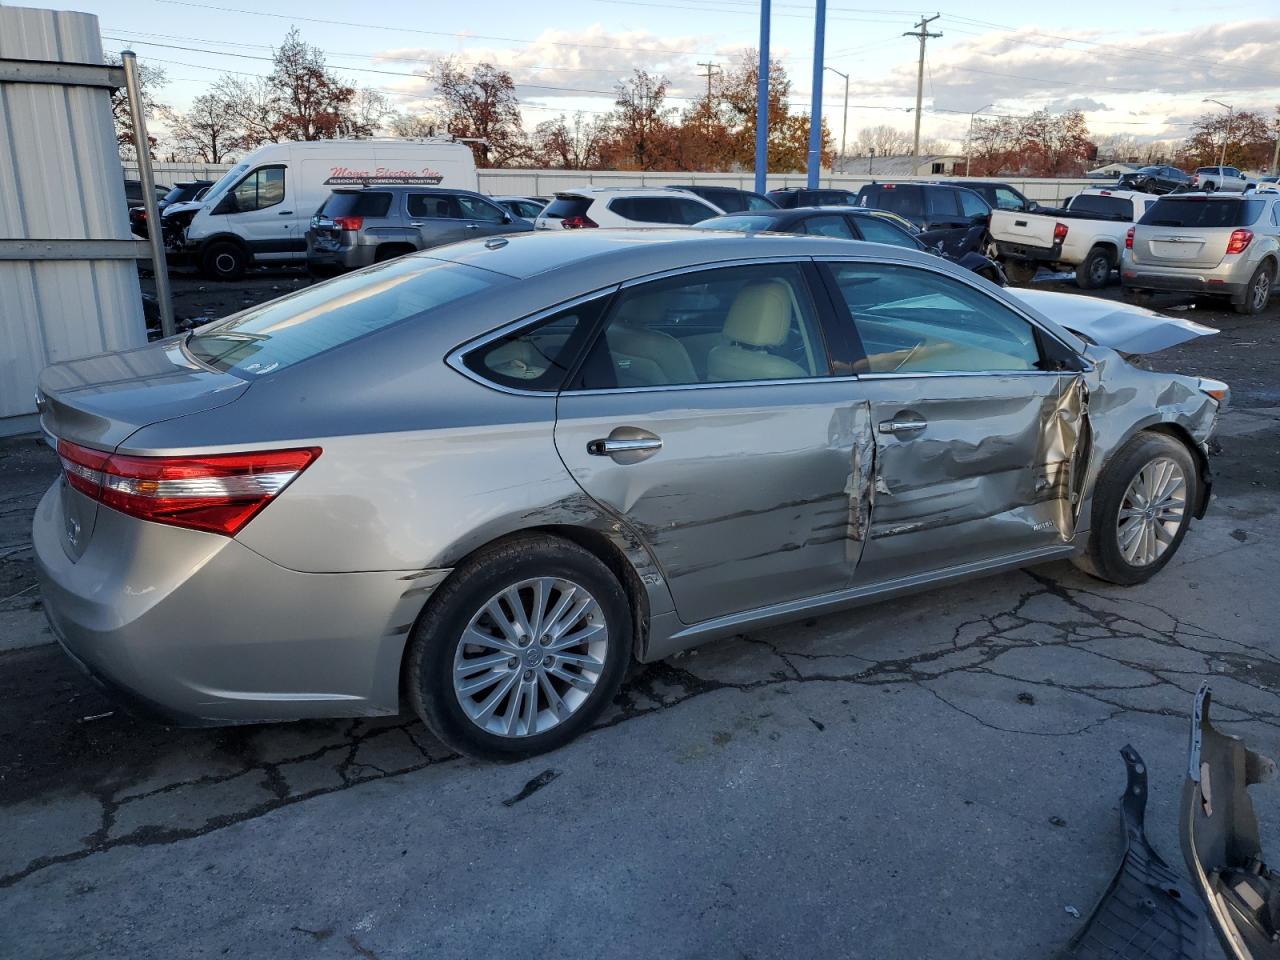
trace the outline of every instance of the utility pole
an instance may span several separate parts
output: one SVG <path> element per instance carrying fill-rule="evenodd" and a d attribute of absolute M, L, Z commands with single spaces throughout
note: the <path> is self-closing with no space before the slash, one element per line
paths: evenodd
<path fill-rule="evenodd" d="M 769 51 L 771 0 L 761 0 L 758 80 L 757 85 L 757 109 L 755 170 L 754 186 L 757 193 L 765 193 L 767 188 L 768 109 L 769 95 Z"/>
<path fill-rule="evenodd" d="M 922 14 L 921 21 L 914 25 L 916 30 L 906 32 L 902 35 L 916 37 L 919 41 L 919 54 L 917 88 L 911 174 L 915 176 L 918 165 L 923 85 L 926 47 L 927 39 L 941 37 L 942 33 L 932 33 L 927 30 L 928 24 L 940 18 L 940 13 L 930 17 L 926 17 Z"/>
<path fill-rule="evenodd" d="M 844 82 L 844 102 L 842 128 L 839 159 L 840 163 L 840 173 L 844 173 L 846 150 L 846 145 L 848 114 L 849 75 L 828 66 L 825 69 L 843 78 Z"/>
<path fill-rule="evenodd" d="M 813 74 L 809 146 L 807 160 L 807 184 L 809 189 L 816 189 L 819 184 L 821 161 L 822 133 L 822 97 L 826 7 L 826 0 L 816 0 Z"/>
<path fill-rule="evenodd" d="M 974 122 L 976 115 L 989 108 L 995 104 L 987 104 L 970 113 L 970 123 L 965 146 L 965 177 L 970 176 L 972 137 Z"/>

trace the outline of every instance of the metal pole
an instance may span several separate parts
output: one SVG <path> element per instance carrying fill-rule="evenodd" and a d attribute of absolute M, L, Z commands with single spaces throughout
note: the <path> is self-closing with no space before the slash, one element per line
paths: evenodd
<path fill-rule="evenodd" d="M 771 0 L 761 0 L 758 82 L 757 87 L 757 108 L 755 174 L 755 191 L 760 194 L 767 191 L 769 74 L 769 45 Z"/>
<path fill-rule="evenodd" d="M 842 131 L 840 145 L 840 174 L 845 173 L 846 159 L 846 146 L 848 111 L 849 75 L 828 66 L 824 68 L 843 78 L 844 82 L 844 97 Z"/>
<path fill-rule="evenodd" d="M 126 87 L 137 154 L 144 206 L 148 221 L 148 228 L 157 298 L 160 310 L 162 336 L 166 338 L 175 335 L 175 325 L 170 284 L 159 211 L 155 191 L 155 182 L 145 121 L 140 80 L 135 53 L 129 49 L 121 52 L 126 81 Z"/>
<path fill-rule="evenodd" d="M 1278 132 L 1276 144 L 1273 154 L 1273 157 L 1269 171 L 1271 175 L 1277 175 L 1280 171 L 1280 132 Z"/>
<path fill-rule="evenodd" d="M 976 115 L 994 104 L 988 104 L 970 113 L 971 121 L 966 140 L 966 148 L 965 146 L 966 159 L 965 176 L 970 177 L 971 156 L 972 134 Z"/>
<path fill-rule="evenodd" d="M 912 158 L 911 177 L 917 174 L 919 152 L 920 130 L 922 114 L 922 99 L 926 45 L 927 39 L 941 37 L 942 33 L 929 33 L 927 28 L 929 23 L 939 18 L 939 13 L 931 17 L 926 17 L 922 14 L 921 21 L 915 25 L 918 31 L 905 32 L 903 36 L 914 36 L 918 38 L 920 47 L 918 65 L 917 90 Z"/>
<path fill-rule="evenodd" d="M 1228 121 L 1221 150 L 1220 157 L 1219 166 L 1225 165 L 1225 155 L 1229 140 L 1234 111 L 1233 107 L 1229 108 Z"/>
<path fill-rule="evenodd" d="M 812 92 L 809 145 L 807 161 L 807 185 L 809 189 L 816 189 L 819 185 L 821 162 L 822 132 L 822 97 L 826 4 L 826 0 L 816 0 L 815 30 Z"/>

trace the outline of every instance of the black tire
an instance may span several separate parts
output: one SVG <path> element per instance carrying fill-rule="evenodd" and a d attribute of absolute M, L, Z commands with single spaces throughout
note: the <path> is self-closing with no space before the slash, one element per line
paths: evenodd
<path fill-rule="evenodd" d="M 450 748 L 473 758 L 501 762 L 515 761 L 562 747 L 590 727 L 617 692 L 631 659 L 633 635 L 632 611 L 625 591 L 609 568 L 592 553 L 570 542 L 549 535 L 533 534 L 518 536 L 481 551 L 458 567 L 432 598 L 411 634 L 404 672 L 405 686 L 412 706 L 430 730 Z M 464 631 L 484 605 L 506 587 L 537 577 L 560 577 L 580 585 L 596 600 L 608 632 L 608 645 L 597 681 L 585 699 L 566 718 L 542 733 L 509 737 L 486 731 L 468 717 L 453 686 L 454 657 Z"/>
<path fill-rule="evenodd" d="M 248 266 L 248 258 L 244 249 L 237 244 L 230 241 L 219 241 L 211 244 L 204 250 L 201 259 L 202 271 L 207 278 L 218 281 L 234 281 L 243 278 Z"/>
<path fill-rule="evenodd" d="M 1111 272 L 1114 266 L 1112 253 L 1106 248 L 1099 246 L 1092 249 L 1081 264 L 1075 270 L 1075 282 L 1080 289 L 1098 289 L 1104 287 L 1109 283 Z"/>
<path fill-rule="evenodd" d="M 1005 273 L 1009 281 L 1016 284 L 1027 284 L 1033 280 L 1039 269 L 1037 264 L 1023 261 L 1010 260 L 1003 263 Z"/>
<path fill-rule="evenodd" d="M 1216 192 L 1216 184 L 1210 182 L 1203 185 L 1203 192 L 1209 193 Z"/>
<path fill-rule="evenodd" d="M 1074 560 L 1077 566 L 1097 578 L 1120 585 L 1133 585 L 1149 580 L 1173 558 L 1185 535 L 1200 494 L 1200 478 L 1195 460 L 1184 444 L 1164 433 L 1141 432 L 1129 440 L 1104 467 L 1094 489 L 1090 532 L 1085 552 Z M 1152 562 L 1142 565 L 1130 563 L 1121 550 L 1119 526 L 1120 511 L 1130 484 L 1146 466 L 1159 459 L 1173 460 L 1181 469 L 1185 482 L 1185 502 L 1179 526 L 1162 553 Z"/>
<path fill-rule="evenodd" d="M 1254 315 L 1265 310 L 1272 297 L 1275 277 L 1274 269 L 1268 264 L 1264 263 L 1253 273 L 1245 292 L 1245 298 L 1243 302 L 1233 304 L 1233 308 L 1237 314 Z"/>

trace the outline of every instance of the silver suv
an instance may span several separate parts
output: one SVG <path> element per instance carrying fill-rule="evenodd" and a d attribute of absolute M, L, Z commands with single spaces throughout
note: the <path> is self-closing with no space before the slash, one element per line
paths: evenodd
<path fill-rule="evenodd" d="M 334 190 L 311 221 L 307 236 L 307 263 L 313 271 L 322 273 L 356 269 L 412 252 L 472 238 L 533 230 L 531 222 L 508 212 L 488 197 L 469 191 L 402 186 Z"/>
<path fill-rule="evenodd" d="M 1128 232 L 1121 267 L 1122 285 L 1141 294 L 1157 290 L 1229 296 L 1238 313 L 1255 314 L 1266 308 L 1280 265 L 1280 194 L 1236 196 L 1184 194 L 1161 197 Z"/>

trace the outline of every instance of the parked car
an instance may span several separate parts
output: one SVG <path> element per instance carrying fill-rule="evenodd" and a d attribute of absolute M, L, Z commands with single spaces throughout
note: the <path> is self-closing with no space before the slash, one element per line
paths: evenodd
<path fill-rule="evenodd" d="M 975 226 L 982 226 L 985 233 L 991 218 L 992 208 L 980 195 L 969 189 L 933 183 L 873 183 L 862 187 L 857 196 L 857 207 L 889 210 L 909 220 L 921 230 L 920 239 L 929 246 L 959 242 Z"/>
<path fill-rule="evenodd" d="M 694 195 L 662 188 L 587 187 L 557 193 L 534 222 L 535 228 L 542 230 L 611 227 L 690 225 L 723 213 L 719 208 Z"/>
<path fill-rule="evenodd" d="M 1198 168 L 1192 178 L 1191 189 L 1209 192 L 1221 191 L 1226 192 L 1243 192 L 1248 188 L 1250 181 L 1243 173 L 1236 168 L 1227 166 L 1211 166 Z"/>
<path fill-rule="evenodd" d="M 1023 211 L 1033 211 L 1039 207 L 1038 202 L 1028 198 L 1015 188 L 1004 182 L 964 179 L 934 181 L 939 184 L 963 188 L 973 191 L 983 198 L 992 209 Z"/>
<path fill-rule="evenodd" d="M 212 280 L 235 280 L 254 264 L 305 264 L 307 260 L 307 234 L 312 216 L 333 189 L 377 185 L 408 185 L 476 191 L 478 185 L 473 154 L 468 144 L 447 139 L 405 140 L 376 138 L 361 140 L 328 140 L 269 144 L 250 153 L 211 187 L 202 207 L 192 217 L 181 240 L 179 253 L 194 260 Z"/>
<path fill-rule="evenodd" d="M 918 587 L 1069 557 L 1095 576 L 1123 585 L 1144 582 L 1166 565 L 1209 500 L 1208 441 L 1228 388 L 1215 380 L 1139 369 L 1124 359 L 1215 331 L 1131 306 L 1059 293 L 1001 290 L 930 254 L 822 238 L 677 229 L 555 232 L 457 244 L 350 273 L 141 349 L 55 364 L 39 377 L 41 427 L 56 441 L 64 471 L 35 509 L 32 544 L 46 613 L 65 651 L 105 685 L 183 724 L 394 714 L 410 704 L 447 745 L 474 756 L 507 760 L 556 748 L 590 727 L 613 699 L 632 658 L 652 663 L 705 641 L 893 596 Z"/>
<path fill-rule="evenodd" d="M 144 205 L 142 181 L 134 179 L 124 179 L 127 206 L 130 210 Z M 157 202 L 163 199 L 171 189 L 168 185 L 155 184 L 155 193 Z"/>
<path fill-rule="evenodd" d="M 156 204 L 162 217 L 167 209 L 174 204 L 191 202 L 204 194 L 214 182 L 203 178 L 202 180 L 180 181 L 174 184 Z M 130 209 L 130 225 L 133 233 L 144 238 L 149 236 L 147 218 L 145 207 L 141 205 Z"/>
<path fill-rule="evenodd" d="M 777 206 L 786 209 L 797 207 L 851 205 L 855 203 L 857 194 L 849 190 L 830 188 L 811 189 L 803 188 L 783 188 L 768 191 L 767 198 Z"/>
<path fill-rule="evenodd" d="M 532 231 L 533 223 L 506 210 L 490 198 L 475 192 L 411 186 L 387 186 L 363 189 L 340 189 L 332 192 L 312 219 L 307 235 L 307 266 L 319 274 L 356 269 L 414 252 L 470 238 Z"/>
<path fill-rule="evenodd" d="M 812 207 L 730 214 L 702 222 L 698 228 L 754 233 L 761 231 L 803 234 L 853 240 L 858 239 L 937 254 L 999 285 L 1004 285 L 1005 279 L 1001 267 L 979 251 L 985 231 L 981 226 L 974 227 L 968 241 L 952 248 L 927 246 L 919 237 L 920 231 L 909 221 L 889 211 L 844 207 Z"/>
<path fill-rule="evenodd" d="M 1122 285 L 1140 295 L 1156 290 L 1227 295 L 1238 313 L 1255 314 L 1267 308 L 1280 265 L 1280 194 L 1255 193 L 1246 196 L 1172 195 L 1160 198 L 1128 233 L 1121 270 Z"/>
<path fill-rule="evenodd" d="M 497 196 L 490 198 L 510 214 L 532 222 L 545 207 L 548 201 L 546 199 L 515 196 Z"/>
<path fill-rule="evenodd" d="M 161 212 L 163 236 L 167 249 L 179 253 L 181 259 L 181 247 L 187 227 L 197 212 L 203 205 L 203 201 L 210 188 L 206 187 L 196 193 L 194 199 L 167 204 Z"/>
<path fill-rule="evenodd" d="M 694 185 L 669 185 L 668 189 L 679 190 L 691 193 L 711 203 L 726 213 L 732 213 L 751 210 L 766 210 L 777 209 L 778 205 L 767 196 L 754 192 L 726 186 Z"/>
<path fill-rule="evenodd" d="M 1260 176 L 1254 188 L 1257 192 L 1275 192 L 1280 191 L 1280 176 L 1269 176 Z"/>
<path fill-rule="evenodd" d="M 1033 213 L 995 212 L 991 218 L 990 232 L 1000 260 L 1010 279 L 1017 284 L 1031 282 L 1041 265 L 1055 270 L 1074 271 L 1076 284 L 1083 289 L 1100 288 L 1109 282 L 1112 270 L 1118 267 L 1128 228 L 1158 199 L 1154 195 L 1134 191 L 1089 188 L 1070 198 L 1064 209 L 1042 208 Z"/>
<path fill-rule="evenodd" d="M 1155 194 L 1164 194 L 1191 189 L 1193 177 L 1178 168 L 1168 165 L 1151 165 L 1120 175 L 1116 189 L 1131 190 Z"/>

